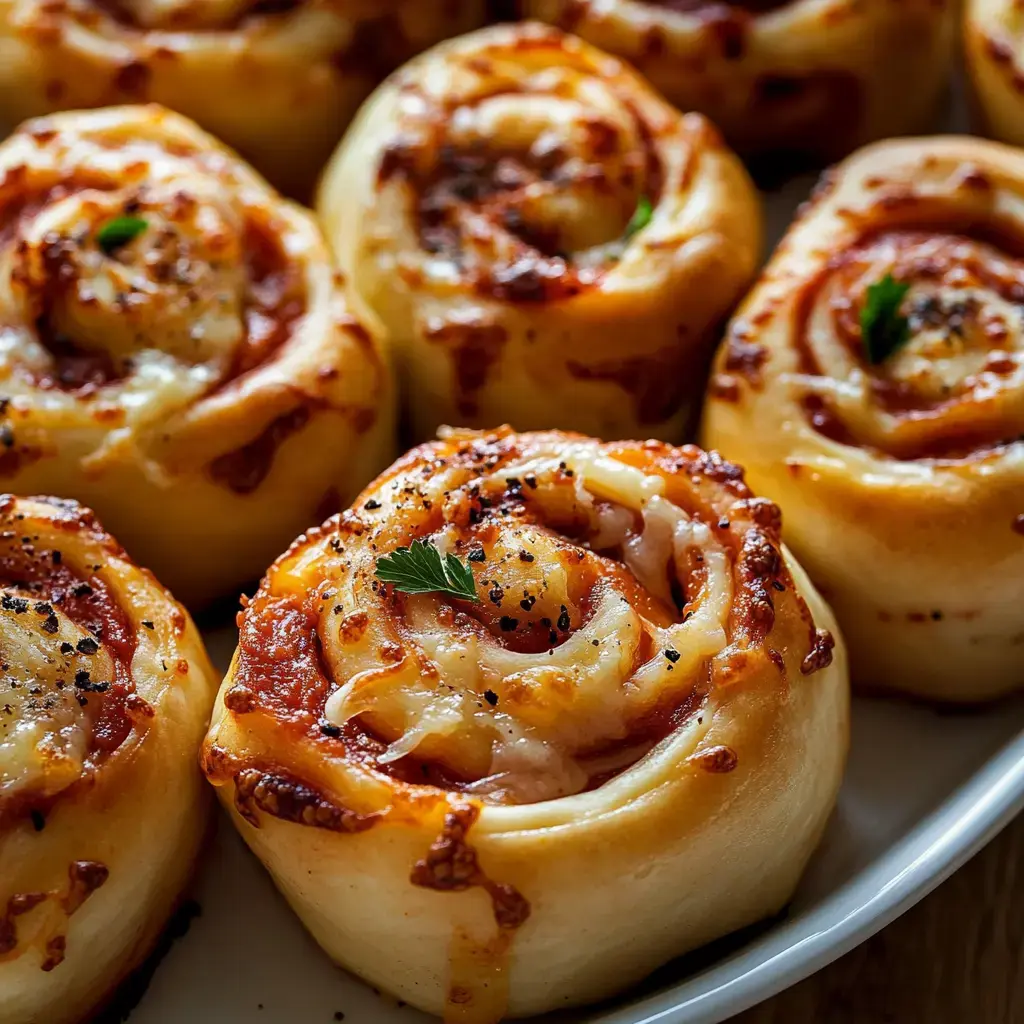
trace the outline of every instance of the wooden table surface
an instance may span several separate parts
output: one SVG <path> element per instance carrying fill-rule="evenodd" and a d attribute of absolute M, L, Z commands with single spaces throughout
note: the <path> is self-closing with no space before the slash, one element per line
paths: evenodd
<path fill-rule="evenodd" d="M 732 1024 L 997 1024 L 1024 1024 L 1024 815 L 976 857 L 928 897 L 866 943 L 803 982 L 755 1008 L 732 1019 Z"/>

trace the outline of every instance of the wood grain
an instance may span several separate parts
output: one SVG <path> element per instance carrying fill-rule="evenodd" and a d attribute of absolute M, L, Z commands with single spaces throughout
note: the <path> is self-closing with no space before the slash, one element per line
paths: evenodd
<path fill-rule="evenodd" d="M 841 959 L 791 989 L 732 1020 L 732 1024 L 794 1024 L 798 1022 L 824 1022 L 836 1024 L 1024 1024 L 1024 816 L 931 895 L 877 935 Z"/>

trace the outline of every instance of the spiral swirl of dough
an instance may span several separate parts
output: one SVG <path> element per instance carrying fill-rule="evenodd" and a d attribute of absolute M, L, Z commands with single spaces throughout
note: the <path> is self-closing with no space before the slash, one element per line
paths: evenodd
<path fill-rule="evenodd" d="M 847 709 L 845 658 L 828 610 L 779 545 L 779 509 L 749 492 L 737 468 L 700 449 L 649 442 L 606 443 L 563 433 L 516 434 L 506 428 L 486 435 L 461 430 L 410 452 L 365 491 L 351 510 L 298 540 L 271 570 L 240 618 L 241 643 L 219 699 L 204 753 L 205 766 L 240 828 L 316 937 L 333 957 L 401 998 L 450 1017 L 469 1005 L 476 1020 L 534 1013 L 607 995 L 674 955 L 771 911 L 786 900 L 831 808 L 843 765 Z M 477 599 L 402 592 L 376 578 L 379 560 L 414 541 L 425 541 L 471 568 Z M 567 941 L 575 920 L 617 939 L 599 946 Z M 640 857 L 654 872 L 629 878 L 625 867 Z M 663 904 L 666 885 L 680 897 L 670 910 Z M 706 886 L 717 910 L 696 897 Z"/>
<path fill-rule="evenodd" d="M 850 643 L 856 677 L 865 685 L 898 688 L 926 696 L 970 700 L 993 696 L 1024 683 L 1017 652 L 1021 634 L 1015 609 L 1024 597 L 1024 320 L 1024 156 L 1007 148 L 973 139 L 939 138 L 878 144 L 856 155 L 827 176 L 733 322 L 718 358 L 706 413 L 704 440 L 745 464 L 751 481 L 787 509 L 787 539 L 831 602 Z M 907 342 L 883 358 L 868 355 L 860 324 L 870 291 L 888 277 L 903 289 L 895 314 L 906 323 Z"/>
<path fill-rule="evenodd" d="M 680 440 L 693 411 L 715 331 L 748 282 L 758 260 L 761 230 L 759 202 L 741 165 L 703 117 L 679 114 L 624 65 L 581 42 L 543 25 L 502 25 L 439 46 L 413 62 L 376 91 L 333 159 L 320 186 L 319 207 L 330 240 L 355 289 L 386 325 L 405 377 L 413 429 L 419 439 L 431 437 L 442 422 L 487 427 L 507 421 L 519 429 L 558 427 L 609 437 L 638 434 Z"/>
<path fill-rule="evenodd" d="M 410 57 L 446 37 L 480 27 L 484 18 L 485 0 L 448 0 L 444 3 L 423 3 L 418 0 L 75 0 L 0 0 L 0 120 L 9 128 L 27 118 L 59 110 L 140 102 L 159 102 L 190 117 L 243 154 L 280 189 L 305 198 L 334 145 L 363 100 L 384 77 Z"/>
<path fill-rule="evenodd" d="M 258 575 L 270 557 L 312 520 L 325 499 L 339 508 L 389 457 L 392 412 L 389 374 L 375 338 L 349 312 L 319 230 L 307 212 L 279 197 L 239 159 L 181 116 L 150 106 L 57 115 L 29 122 L 0 148 L 0 480 L 21 493 L 67 493 L 95 507 L 128 548 L 186 601 L 203 602 Z"/>
<path fill-rule="evenodd" d="M 217 684 L 198 633 L 183 609 L 103 531 L 90 512 L 69 501 L 0 496 L 0 980 L 5 1015 L 12 1021 L 43 1020 L 57 1024 L 84 1019 L 149 952 L 191 871 L 208 818 L 206 788 L 194 763 Z"/>

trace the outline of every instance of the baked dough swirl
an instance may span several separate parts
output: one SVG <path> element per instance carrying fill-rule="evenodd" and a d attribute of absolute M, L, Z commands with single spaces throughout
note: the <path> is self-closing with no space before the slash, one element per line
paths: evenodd
<path fill-rule="evenodd" d="M 525 13 L 575 33 L 602 49 L 628 60 L 679 108 L 704 112 L 745 157 L 796 156 L 831 162 L 870 140 L 927 128 L 950 74 L 956 5 L 945 0 L 725 0 L 520 0 Z"/>
<path fill-rule="evenodd" d="M 854 677 L 864 685 L 901 689 L 922 696 L 970 701 L 995 696 L 1022 684 L 1020 607 L 1024 596 L 1024 329 L 1024 153 L 974 139 L 952 137 L 882 143 L 861 152 L 827 176 L 734 320 L 719 355 L 706 409 L 703 439 L 744 464 L 752 484 L 786 508 L 787 540 L 833 606 L 850 646 Z M 906 343 L 881 360 L 867 355 L 861 322 L 869 294 L 887 280 L 898 285 L 896 315 L 905 327 Z"/>
<path fill-rule="evenodd" d="M 240 618 L 240 645 L 219 696 L 202 760 L 241 832 L 318 941 L 334 959 L 404 1000 L 452 1020 L 489 1022 L 598 999 L 630 984 L 673 956 L 779 909 L 789 897 L 832 807 L 845 759 L 848 703 L 845 657 L 828 608 L 779 544 L 779 510 L 747 490 L 740 471 L 713 453 L 651 441 L 608 443 L 564 433 L 515 434 L 505 428 L 489 434 L 460 431 L 411 451 L 364 492 L 352 509 L 299 539 L 272 568 Z M 425 541 L 471 568 L 477 600 L 400 591 L 376 578 L 380 560 L 413 541 Z"/>
<path fill-rule="evenodd" d="M 282 199 L 233 154 L 181 116 L 150 105 L 57 115 L 29 122 L 0 147 L 0 483 L 21 493 L 62 492 L 94 506 L 131 552 L 186 602 L 201 603 L 255 577 L 294 534 L 324 516 L 324 501 L 339 509 L 391 457 L 392 401 L 389 374 L 374 336 L 349 313 L 322 236 L 308 212 Z"/>
<path fill-rule="evenodd" d="M 385 76 L 411 56 L 446 37 L 480 27 L 484 18 L 485 0 L 446 0 L 442 3 L 405 0 L 59 0 L 0 0 L 0 120 L 9 129 L 24 119 L 64 109 L 156 101 L 189 116 L 234 147 L 284 191 L 306 197 L 329 154 L 362 101 Z"/>
<path fill-rule="evenodd" d="M 706 371 L 711 339 L 755 271 L 761 236 L 759 201 L 742 167 L 705 119 L 680 115 L 621 63 L 551 28 L 526 24 L 499 26 L 441 45 L 413 62 L 380 88 L 364 109 L 326 171 L 317 203 L 330 241 L 358 293 L 385 323 L 405 378 L 412 427 L 418 439 L 432 438 L 439 423 L 490 427 L 506 421 L 521 429 L 560 427 L 607 437 L 637 435 L 681 440 Z"/>
<path fill-rule="evenodd" d="M 194 761 L 208 721 L 217 682 L 198 633 L 181 606 L 100 527 L 91 512 L 67 500 L 0 496 L 0 986 L 4 1020 L 61 1024 L 83 1020 L 150 951 L 188 878 L 209 818 L 208 790 Z"/>

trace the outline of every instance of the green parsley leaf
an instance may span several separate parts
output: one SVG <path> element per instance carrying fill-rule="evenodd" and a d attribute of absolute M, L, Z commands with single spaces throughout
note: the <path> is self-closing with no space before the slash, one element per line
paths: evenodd
<path fill-rule="evenodd" d="M 873 365 L 882 363 L 910 339 L 909 319 L 899 313 L 899 309 L 910 287 L 910 283 L 899 283 L 888 272 L 882 279 L 867 288 L 865 301 L 860 313 L 860 322 L 863 346 L 868 362 Z"/>
<path fill-rule="evenodd" d="M 119 216 L 108 221 L 101 226 L 97 234 L 97 241 L 100 248 L 108 255 L 130 242 L 147 228 L 148 222 L 144 219 L 132 216 Z"/>
<path fill-rule="evenodd" d="M 628 240 L 650 223 L 653 213 L 653 206 L 649 197 L 642 195 L 639 199 L 633 214 L 624 231 L 624 238 Z"/>
<path fill-rule="evenodd" d="M 390 555 L 379 557 L 376 566 L 376 577 L 382 581 L 394 584 L 395 589 L 410 594 L 438 592 L 472 601 L 478 601 L 472 569 L 450 553 L 443 557 L 434 545 L 424 540 L 414 540 L 410 547 L 399 548 Z"/>

